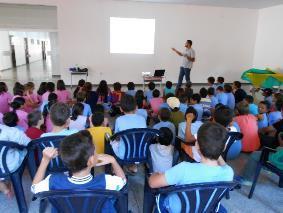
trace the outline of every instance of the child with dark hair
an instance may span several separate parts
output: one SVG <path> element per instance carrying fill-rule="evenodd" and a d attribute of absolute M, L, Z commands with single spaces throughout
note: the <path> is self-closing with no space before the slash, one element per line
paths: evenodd
<path fill-rule="evenodd" d="M 46 128 L 46 132 L 50 132 L 52 130 L 53 126 L 53 125 L 50 119 L 50 110 L 53 104 L 57 103 L 57 97 L 56 93 L 50 93 L 48 97 L 48 103 L 43 107 L 43 111 L 42 114 L 44 119 L 44 123 Z"/>
<path fill-rule="evenodd" d="M 171 122 L 170 121 L 171 115 L 171 111 L 167 108 L 162 108 L 159 110 L 158 117 L 160 121 L 160 122 L 156 124 L 151 128 L 156 129 L 158 130 L 163 127 L 169 128 L 173 134 L 173 138 L 171 142 L 171 144 L 175 144 L 176 129 L 175 125 Z"/>
<path fill-rule="evenodd" d="M 64 138 L 61 143 L 59 150 L 53 147 L 46 147 L 43 152 L 43 157 L 37 172 L 33 180 L 31 190 L 35 194 L 40 192 L 52 190 L 73 190 L 77 189 L 84 190 L 97 190 L 101 189 L 105 190 L 113 190 L 120 191 L 126 183 L 126 178 L 124 172 L 116 161 L 114 157 L 105 154 L 97 155 L 95 151 L 95 147 L 93 143 L 93 139 L 88 131 L 85 130 Z M 48 165 L 53 158 L 57 157 L 58 151 L 64 164 L 70 172 L 70 176 L 63 173 L 57 173 L 49 175 L 44 179 Z M 101 174 L 97 176 L 92 176 L 91 171 L 94 167 L 108 165 L 106 164 L 111 164 L 113 173 L 118 176 L 116 176 Z M 105 202 L 102 207 L 104 209 L 111 212 L 115 212 L 114 203 L 115 201 L 110 199 Z"/>
<path fill-rule="evenodd" d="M 77 103 L 82 103 L 84 105 L 83 116 L 89 117 L 90 115 L 91 117 L 92 112 L 91 108 L 89 104 L 85 103 L 86 98 L 86 94 L 83 90 L 82 92 L 78 92 L 76 95 Z"/>
<path fill-rule="evenodd" d="M 105 142 L 105 135 L 106 133 L 110 135 L 110 136 L 112 135 L 112 131 L 110 127 L 106 126 L 104 120 L 104 113 L 99 112 L 95 112 L 90 119 L 90 126 L 91 126 L 88 130 L 92 136 L 93 140 L 93 142 L 95 145 L 97 154 L 101 154 L 105 153 L 104 140 Z"/>
<path fill-rule="evenodd" d="M 175 89 L 173 87 L 173 83 L 170 81 L 166 81 L 165 87 L 163 93 L 164 98 L 166 95 L 170 93 L 175 94 Z"/>
<path fill-rule="evenodd" d="M 142 116 L 136 114 L 136 103 L 134 97 L 129 95 L 124 95 L 121 100 L 121 102 L 120 106 L 121 110 L 124 114 L 116 119 L 115 126 L 115 133 L 125 130 L 135 128 L 147 128 L 146 121 Z M 124 159 L 125 149 L 125 145 L 123 141 L 123 140 L 120 141 L 112 142 L 112 146 L 115 153 L 120 159 Z M 136 173 L 137 171 L 137 165 L 133 165 L 129 167 L 130 172 Z"/>
<path fill-rule="evenodd" d="M 219 86 L 218 86 L 216 90 L 216 96 L 218 100 L 218 103 L 220 103 L 224 105 L 228 105 L 228 96 L 225 92 L 224 94 L 224 90 L 223 87 Z"/>
<path fill-rule="evenodd" d="M 27 117 L 28 113 L 23 110 L 25 105 L 25 99 L 22 97 L 16 97 L 10 105 L 12 109 L 12 111 L 16 113 L 18 117 L 19 120 L 18 125 L 23 128 L 24 131 L 26 131 L 28 127 L 27 121 Z"/>
<path fill-rule="evenodd" d="M 272 97 L 273 92 L 271 88 L 265 88 L 267 89 L 263 89 L 263 91 L 262 95 L 264 96 L 264 100 L 269 102 L 269 103 L 272 107 L 273 102 Z"/>
<path fill-rule="evenodd" d="M 42 103 L 47 103 L 48 101 L 49 94 L 54 92 L 55 90 L 55 84 L 52 82 L 47 82 L 46 87 L 46 91 L 42 96 Z"/>
<path fill-rule="evenodd" d="M 224 149 L 224 142 L 227 136 L 227 132 L 225 128 L 219 124 L 210 122 L 207 122 L 201 126 L 197 134 L 198 140 L 196 144 L 198 150 L 201 157 L 201 163 L 196 163 L 182 162 L 168 170 L 164 173 L 155 173 L 150 176 L 149 181 L 149 186 L 152 188 L 158 188 L 167 186 L 172 185 L 179 185 L 199 183 L 205 183 L 223 181 L 232 181 L 234 174 L 232 168 L 225 163 L 221 156 Z M 165 198 L 161 205 L 161 212 L 180 212 L 181 202 L 178 197 L 173 194 Z M 192 209 L 188 209 L 189 212 Z"/>
<path fill-rule="evenodd" d="M 232 86 L 229 84 L 225 84 L 224 87 L 224 91 L 227 96 L 227 105 L 230 109 L 234 110 L 235 108 L 235 95 L 234 97 Z"/>
<path fill-rule="evenodd" d="M 194 93 L 191 99 L 191 103 L 192 107 L 194 107 L 198 114 L 197 120 L 200 121 L 201 121 L 203 116 L 204 110 L 202 104 L 200 104 L 201 98 L 201 96 L 200 95 L 196 93 L 195 95 Z"/>
<path fill-rule="evenodd" d="M 150 103 L 150 101 L 153 97 L 153 91 L 155 88 L 155 83 L 153 82 L 149 82 L 148 86 L 149 90 L 145 92 L 146 100 L 147 98 L 147 103 Z"/>
<path fill-rule="evenodd" d="M 85 94 L 85 98 L 84 102 L 90 106 L 92 113 L 93 111 L 93 110 L 98 101 L 98 96 L 97 92 L 93 91 L 92 88 L 93 87 L 91 82 L 86 82 L 83 87 L 82 92 L 86 93 Z M 84 105 L 85 107 L 87 106 L 85 105 Z M 110 98 L 109 99 L 110 101 Z"/>
<path fill-rule="evenodd" d="M 121 83 L 117 82 L 115 82 L 113 86 L 114 87 L 114 91 L 112 92 L 112 96 L 111 101 L 112 99 L 112 104 L 119 104 L 121 100 L 121 97 L 125 94 L 122 90 L 121 92 L 122 87 Z"/>
<path fill-rule="evenodd" d="M 193 89 L 190 87 L 192 87 L 192 83 L 191 82 L 187 82 L 185 86 L 185 94 L 188 98 L 189 103 L 190 101 L 190 99 L 194 93 L 193 94 Z"/>
<path fill-rule="evenodd" d="M 110 88 L 109 89 L 107 82 L 105 80 L 101 80 L 99 84 L 96 93 L 97 91 L 98 99 L 97 103 L 99 104 L 103 104 L 103 105 L 105 109 L 105 110 L 109 110 L 110 109 L 111 101 L 112 94 Z"/>
<path fill-rule="evenodd" d="M 217 85 L 215 83 L 215 78 L 211 76 L 207 78 L 207 82 L 209 87 L 212 87 L 216 89 L 217 87 Z"/>
<path fill-rule="evenodd" d="M 130 95 L 134 97 L 136 93 L 135 86 L 136 85 L 132 82 L 128 82 L 127 87 L 128 91 L 125 93 L 128 95 Z"/>
<path fill-rule="evenodd" d="M 232 87 L 234 92 L 235 102 L 236 104 L 242 101 L 243 101 L 247 94 L 246 93 L 241 87 L 241 82 L 237 81 L 234 81 Z"/>
<path fill-rule="evenodd" d="M 268 117 L 269 125 L 272 125 L 282 119 L 282 113 L 283 105 L 283 101 L 282 99 L 278 99 L 275 104 L 275 111 L 269 113 Z"/>
<path fill-rule="evenodd" d="M 148 113 L 146 109 L 145 110 L 146 106 L 146 100 L 144 96 L 144 92 L 142 90 L 138 90 L 135 95 L 135 98 L 137 106 L 136 114 L 141 116 L 145 118 L 146 121 L 148 121 Z"/>
<path fill-rule="evenodd" d="M 158 89 L 154 89 L 152 93 L 153 94 L 153 98 L 150 101 L 150 106 L 152 110 L 153 114 L 151 115 L 154 117 L 156 117 L 160 108 L 160 107 L 163 103 L 163 98 L 160 97 L 160 91 Z"/>
<path fill-rule="evenodd" d="M 37 97 L 39 101 L 39 103 L 42 103 L 42 95 L 46 92 L 46 88 L 47 82 L 41 82 L 39 87 L 37 91 Z"/>
<path fill-rule="evenodd" d="M 184 94 L 186 93 L 182 94 L 179 98 L 180 103 L 180 107 L 179 107 L 181 112 L 182 112 L 184 115 L 188 107 L 188 97 Z"/>
<path fill-rule="evenodd" d="M 178 98 L 175 97 L 171 97 L 167 99 L 167 103 L 171 110 L 171 116 L 169 121 L 173 123 L 176 129 L 178 129 L 179 122 L 180 123 L 184 121 L 184 115 L 180 110 L 180 102 Z"/>
<path fill-rule="evenodd" d="M 9 104 L 12 99 L 12 95 L 8 92 L 8 90 L 7 86 L 5 82 L 0 82 L 0 113 L 5 114 L 3 113 L 9 112 Z"/>
<path fill-rule="evenodd" d="M 209 100 L 210 99 L 211 103 L 211 107 L 213 110 L 218 103 L 218 100 L 215 95 L 215 89 L 212 87 L 210 87 L 210 89 L 209 87 L 207 91 L 208 95 Z"/>
<path fill-rule="evenodd" d="M 83 90 L 84 84 L 86 83 L 84 79 L 80 79 L 78 82 L 78 84 L 76 88 L 73 93 L 73 97 L 76 98 L 77 98 L 77 94 L 78 92 L 82 92 Z"/>
<path fill-rule="evenodd" d="M 13 91 L 14 97 L 13 95 L 12 101 L 17 97 L 23 97 L 24 95 L 24 85 L 20 84 L 22 83 L 17 82 L 14 84 Z"/>
<path fill-rule="evenodd" d="M 44 120 L 42 115 L 40 111 L 34 111 L 28 114 L 28 124 L 29 128 L 26 130 L 25 134 L 30 138 L 33 140 L 41 137 L 41 135 L 45 132 L 41 130 L 41 126 L 44 124 Z"/>
<path fill-rule="evenodd" d="M 160 131 L 159 137 L 157 139 L 157 143 L 155 144 L 151 144 L 149 147 L 152 162 L 153 172 L 164 172 L 171 168 L 172 166 L 173 160 L 174 146 L 170 144 L 173 139 L 173 134 L 171 130 L 166 127 L 162 127 L 158 130 Z"/>
<path fill-rule="evenodd" d="M 238 103 L 236 107 L 236 109 L 239 115 L 234 119 L 238 124 L 242 133 L 243 133 L 242 146 L 242 151 L 247 152 L 252 152 L 258 150 L 260 147 L 260 142 L 258 132 L 257 118 L 253 115 L 249 114 L 249 106 L 246 102 L 242 101 L 243 102 Z"/>
<path fill-rule="evenodd" d="M 217 86 L 221 86 L 224 87 L 224 81 L 225 81 L 224 77 L 219 76 L 217 79 Z"/>
<path fill-rule="evenodd" d="M 56 93 L 58 97 L 58 102 L 67 103 L 69 103 L 71 100 L 71 95 L 69 91 L 65 89 L 67 88 L 66 87 L 65 84 L 63 80 L 58 80 L 57 83 L 57 89 Z"/>
<path fill-rule="evenodd" d="M 253 96 L 249 95 L 247 95 L 244 100 L 248 103 L 249 107 L 249 114 L 251 114 L 255 116 L 259 115 L 258 114 L 258 107 L 255 103 L 254 105 L 254 100 Z"/>
<path fill-rule="evenodd" d="M 77 103 L 73 105 L 72 109 L 72 113 L 70 122 L 69 127 L 71 129 L 84 130 L 87 126 L 87 117 L 85 116 L 83 116 L 84 105 L 81 103 Z"/>
<path fill-rule="evenodd" d="M 3 119 L 3 124 L 5 124 L 5 125 L 10 127 L 14 127 L 22 131 L 24 131 L 23 127 L 22 127 L 18 125 L 19 119 L 16 113 L 14 112 L 8 112 L 4 114 Z"/>
<path fill-rule="evenodd" d="M 258 129 L 262 129 L 263 128 L 268 127 L 268 114 L 270 110 L 270 106 L 271 107 L 268 101 L 261 101 L 258 106 L 259 114 L 257 115 L 258 121 Z"/>
<path fill-rule="evenodd" d="M 203 109 L 203 118 L 205 119 L 209 119 L 211 115 L 211 100 L 208 96 L 208 91 L 205 87 L 201 88 L 199 93 L 200 93 L 201 98 L 200 103 L 202 105 Z"/>

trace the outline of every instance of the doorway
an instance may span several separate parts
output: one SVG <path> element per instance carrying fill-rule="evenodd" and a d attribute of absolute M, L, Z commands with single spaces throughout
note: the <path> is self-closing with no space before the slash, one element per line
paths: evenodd
<path fill-rule="evenodd" d="M 41 42 L 42 46 L 42 58 L 45 62 L 46 58 L 46 42 L 44 41 Z"/>
<path fill-rule="evenodd" d="M 16 61 L 15 47 L 13 43 L 13 36 L 11 35 L 10 34 L 9 39 L 11 52 L 11 56 L 12 66 L 14 68 L 17 66 Z"/>
<path fill-rule="evenodd" d="M 25 54 L 26 64 L 29 64 L 29 57 L 30 57 L 29 53 L 28 38 L 24 38 L 24 42 Z"/>

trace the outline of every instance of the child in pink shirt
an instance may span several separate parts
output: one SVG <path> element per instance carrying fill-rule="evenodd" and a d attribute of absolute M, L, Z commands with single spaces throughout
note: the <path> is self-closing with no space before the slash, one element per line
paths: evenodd
<path fill-rule="evenodd" d="M 50 118 L 50 112 L 51 106 L 55 104 L 56 102 L 57 104 L 57 95 L 54 93 L 50 93 L 49 97 L 48 98 L 48 103 L 44 106 L 43 111 L 44 122 L 46 127 L 46 131 L 47 133 L 52 131 L 53 127 L 53 125 Z"/>
<path fill-rule="evenodd" d="M 250 114 L 249 113 L 249 107 L 248 103 L 246 103 L 242 101 L 243 102 L 238 103 L 236 107 L 236 109 L 239 115 L 235 118 L 235 120 L 238 124 L 242 133 L 243 133 L 242 146 L 242 151 L 245 152 L 252 152 L 258 150 L 260 147 L 260 139 L 258 134 L 258 130 L 257 119 L 254 115 Z"/>
<path fill-rule="evenodd" d="M 55 84 L 52 82 L 48 82 L 46 85 L 46 91 L 42 96 L 42 103 L 46 102 L 44 103 L 48 102 L 48 98 L 49 94 L 54 92 L 55 90 Z"/>
<path fill-rule="evenodd" d="M 34 83 L 32 82 L 28 82 L 28 83 L 24 85 L 25 91 L 24 89 L 25 106 L 24 110 L 28 113 L 32 112 L 32 111 L 38 107 L 39 101 L 37 95 L 33 93 L 34 89 Z"/>
<path fill-rule="evenodd" d="M 22 97 L 16 97 L 10 105 L 12 109 L 12 111 L 16 113 L 19 119 L 18 126 L 22 127 L 25 132 L 28 128 L 28 121 L 27 119 L 28 113 L 23 110 L 24 108 L 25 103 L 25 99 Z"/>
<path fill-rule="evenodd" d="M 57 89 L 56 93 L 58 97 L 58 102 L 67 103 L 70 101 L 71 101 L 71 96 L 70 92 L 66 90 L 65 84 L 63 80 L 58 80 L 57 83 Z"/>
<path fill-rule="evenodd" d="M 12 96 L 8 91 L 8 89 L 5 83 L 4 82 L 0 82 L 0 113 L 5 114 L 3 113 L 9 112 L 9 104 L 12 98 Z"/>
<path fill-rule="evenodd" d="M 41 105 L 42 102 L 42 95 L 47 91 L 46 88 L 47 83 L 45 82 L 41 82 L 41 83 L 37 91 L 37 98 L 39 101 Z"/>
<path fill-rule="evenodd" d="M 153 112 L 153 116 L 157 116 L 158 113 L 161 105 L 163 104 L 163 98 L 159 97 L 160 95 L 160 91 L 156 89 L 153 92 L 153 97 L 150 101 L 150 105 Z"/>

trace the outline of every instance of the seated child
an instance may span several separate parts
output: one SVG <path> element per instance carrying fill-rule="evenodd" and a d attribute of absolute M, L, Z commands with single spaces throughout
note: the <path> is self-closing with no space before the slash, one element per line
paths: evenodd
<path fill-rule="evenodd" d="M 43 108 L 42 103 L 42 95 L 47 91 L 46 88 L 47 82 L 41 82 L 39 87 L 37 91 L 37 97 L 39 101 L 39 103 L 40 103 L 42 108 Z"/>
<path fill-rule="evenodd" d="M 41 129 L 42 124 L 43 126 L 44 121 L 43 116 L 42 116 L 40 111 L 34 111 L 28 114 L 28 124 L 29 128 L 27 129 L 25 133 L 29 138 L 33 140 L 42 137 L 40 136 L 44 133 Z"/>
<path fill-rule="evenodd" d="M 244 100 L 248 103 L 249 107 L 249 114 L 251 114 L 255 116 L 259 115 L 258 114 L 258 107 L 255 103 L 254 105 L 254 100 L 253 96 L 249 95 L 248 94 Z"/>
<path fill-rule="evenodd" d="M 152 95 L 153 93 L 153 97 L 150 101 L 150 105 L 153 112 L 152 116 L 155 117 L 157 116 L 159 109 L 163 102 L 163 98 L 160 97 L 160 91 L 156 89 L 154 91 L 153 89 Z"/>
<path fill-rule="evenodd" d="M 155 83 L 153 82 L 149 82 L 148 86 L 149 90 L 145 92 L 145 96 L 146 96 L 147 103 L 150 103 L 150 101 L 153 97 L 153 91 L 155 88 Z"/>
<path fill-rule="evenodd" d="M 261 101 L 259 104 L 258 108 L 259 112 L 258 117 L 257 115 L 258 121 L 258 129 L 262 129 L 263 128 L 268 127 L 268 119 L 267 114 L 269 111 L 271 106 L 270 105 L 268 101 Z"/>
<path fill-rule="evenodd" d="M 52 105 L 50 109 L 50 118 L 53 127 L 51 132 L 45 133 L 41 135 L 41 137 L 56 136 L 65 136 L 73 134 L 78 132 L 78 130 L 72 129 L 68 129 L 70 121 L 70 109 L 67 104 L 61 103 L 56 103 Z"/>
<path fill-rule="evenodd" d="M 249 106 L 246 102 L 242 101 L 243 102 L 238 103 L 236 107 L 237 111 L 239 115 L 234 119 L 238 124 L 242 133 L 243 133 L 242 146 L 242 151 L 245 152 L 252 152 L 258 150 L 260 147 L 260 142 L 258 133 L 257 118 L 253 115 L 249 114 Z"/>
<path fill-rule="evenodd" d="M 235 95 L 234 97 L 232 86 L 229 84 L 225 84 L 224 87 L 224 91 L 228 98 L 227 102 L 227 106 L 231 109 L 234 110 L 235 108 Z"/>
<path fill-rule="evenodd" d="M 27 121 L 27 117 L 28 113 L 23 110 L 24 108 L 25 103 L 25 99 L 22 97 L 16 97 L 10 105 L 12 109 L 12 111 L 16 113 L 18 117 L 19 120 L 18 125 L 23 128 L 24 131 L 26 131 L 28 127 Z"/>
<path fill-rule="evenodd" d="M 55 90 L 55 84 L 52 82 L 48 82 L 46 85 L 46 91 L 42 96 L 42 103 L 45 105 L 48 101 L 49 94 L 54 92 Z"/>
<path fill-rule="evenodd" d="M 148 121 L 148 113 L 146 109 L 145 110 L 146 106 L 146 100 L 144 96 L 144 94 L 142 90 L 138 90 L 136 93 L 135 98 L 137 106 L 136 114 L 141 116 L 145 118 L 146 121 Z"/>
<path fill-rule="evenodd" d="M 160 109 L 165 108 L 169 109 L 170 111 L 171 109 L 168 104 L 167 102 L 168 98 L 175 97 L 175 95 L 171 93 L 168 93 L 164 98 L 164 102 L 163 103 L 160 107 Z"/>
<path fill-rule="evenodd" d="M 83 90 L 83 88 L 85 84 L 86 83 L 84 79 L 80 79 L 78 82 L 78 84 L 76 88 L 73 93 L 73 97 L 76 98 L 77 98 L 77 93 L 84 91 Z"/>
<path fill-rule="evenodd" d="M 199 183 L 203 183 L 221 181 L 232 181 L 234 174 L 232 168 L 225 163 L 221 156 L 224 148 L 224 142 L 227 136 L 227 130 L 219 124 L 210 122 L 207 122 L 201 126 L 199 130 L 197 135 L 198 141 L 196 145 L 197 146 L 202 159 L 200 163 L 196 163 L 182 162 L 168 170 L 164 173 L 155 173 L 149 177 L 149 186 L 152 188 L 158 188 L 167 186 L 172 185 L 179 185 Z M 172 194 L 165 198 L 161 207 L 161 212 L 180 212 L 181 202 L 176 195 Z"/>
<path fill-rule="evenodd" d="M 269 113 L 268 117 L 269 125 L 272 125 L 278 121 L 282 119 L 282 111 L 281 113 L 283 105 L 283 100 L 280 99 L 276 101 L 275 106 L 275 111 Z"/>
<path fill-rule="evenodd" d="M 185 88 L 185 94 L 188 98 L 188 101 L 190 101 L 190 99 L 194 93 L 193 94 L 193 89 L 190 87 L 192 87 L 192 83 L 191 82 L 187 82 Z"/>
<path fill-rule="evenodd" d="M 39 104 L 38 96 L 37 95 L 33 93 L 34 89 L 35 86 L 33 82 L 28 82 L 28 83 L 24 85 L 24 94 L 25 104 L 24 111 L 26 111 L 28 113 L 32 112 L 34 109 L 38 108 Z"/>
<path fill-rule="evenodd" d="M 92 90 L 93 86 L 91 82 L 86 82 L 83 87 L 82 92 L 84 92 L 85 96 L 85 100 L 83 102 L 89 105 L 91 109 L 92 113 L 93 111 L 93 109 L 99 100 L 100 102 L 101 100 L 102 99 L 98 100 L 99 98 L 99 96 L 97 92 Z M 107 101 L 110 101 L 111 97 L 111 96 L 108 96 Z M 110 90 L 110 95 L 111 95 L 111 91 Z"/>
<path fill-rule="evenodd" d="M 211 103 L 211 107 L 213 110 L 218 103 L 218 100 L 215 95 L 215 89 L 213 87 L 209 87 L 207 93 L 208 91 L 208 98 L 210 99 Z"/>
<path fill-rule="evenodd" d="M 235 99 L 235 102 L 236 104 L 244 100 L 247 94 L 246 93 L 241 87 L 241 82 L 237 81 L 234 81 L 232 86 Z"/>
<path fill-rule="evenodd" d="M 173 140 L 173 134 L 170 129 L 165 127 L 162 127 L 158 130 L 160 130 L 160 135 L 157 139 L 157 143 L 155 144 L 151 144 L 149 147 L 152 162 L 153 172 L 164 172 L 171 168 L 172 166 L 173 160 L 174 146 L 171 145 L 171 141 Z"/>
<path fill-rule="evenodd" d="M 115 105 L 120 103 L 121 99 L 121 97 L 125 94 L 123 93 L 125 92 L 121 91 L 122 86 L 121 83 L 117 82 L 115 82 L 113 86 L 114 87 L 114 91 L 112 93 L 112 104 Z"/>
<path fill-rule="evenodd" d="M 69 103 L 71 100 L 71 95 L 69 91 L 65 89 L 67 88 L 66 87 L 65 84 L 63 80 L 58 80 L 57 83 L 57 89 L 56 93 L 58 97 L 58 102 L 67 103 Z"/>
<path fill-rule="evenodd" d="M 100 112 L 95 112 L 90 119 L 90 126 L 91 126 L 88 130 L 92 136 L 93 140 L 93 142 L 95 145 L 97 154 L 101 154 L 105 153 L 104 140 L 105 142 L 105 134 L 107 133 L 110 135 L 112 135 L 112 131 L 110 127 L 106 126 L 105 127 L 104 118 L 104 114 Z"/>
<path fill-rule="evenodd" d="M 5 82 L 0 82 L 0 112 L 3 114 L 7 112 L 9 112 L 9 104 L 12 99 L 12 95 L 8 92 L 8 90 L 7 86 Z"/>
<path fill-rule="evenodd" d="M 195 111 L 196 109 L 198 115 L 197 120 L 200 121 L 202 120 L 204 110 L 203 107 L 200 103 L 201 99 L 201 96 L 198 94 L 193 94 L 192 98 L 191 99 L 191 103 L 193 108 L 195 108 Z"/>
<path fill-rule="evenodd" d="M 83 130 L 88 126 L 87 121 L 87 117 L 85 116 L 83 116 L 83 112 L 84 106 L 82 103 L 76 103 L 72 108 L 72 113 L 69 126 L 69 129 Z"/>
<path fill-rule="evenodd" d="M 176 129 L 174 124 L 173 123 L 169 121 L 171 117 L 171 111 L 168 109 L 166 108 L 162 108 L 159 110 L 158 117 L 160 121 L 160 122 L 154 125 L 153 128 L 153 129 L 157 129 L 160 130 L 160 128 L 165 127 L 170 129 L 173 134 L 173 138 L 171 144 L 173 144 L 174 145 L 175 143 Z"/>
<path fill-rule="evenodd" d="M 129 95 L 124 95 L 121 100 L 121 111 L 125 114 L 121 116 L 116 119 L 115 126 L 115 133 L 120 132 L 124 130 L 135 128 L 145 128 L 147 127 L 145 119 L 141 116 L 135 114 L 136 108 L 136 103 L 134 97 Z M 125 158 L 124 157 L 125 151 L 125 146 L 124 142 L 121 140 L 120 141 L 112 142 L 112 146 L 113 150 L 117 156 L 121 159 Z M 137 172 L 137 167 L 134 165 L 130 170 L 133 172 Z"/>
<path fill-rule="evenodd" d="M 216 90 L 216 96 L 218 100 L 218 103 L 220 103 L 224 105 L 228 105 L 228 96 L 225 92 L 224 94 L 224 90 L 223 87 L 219 86 L 218 86 Z"/>
<path fill-rule="evenodd" d="M 5 125 L 0 124 L 0 140 L 3 141 L 12 141 L 21 145 L 27 146 L 30 142 L 30 138 L 27 137 L 24 132 L 14 127 L 9 127 Z M 6 160 L 9 171 L 13 172 L 17 170 L 22 163 L 27 153 L 27 151 L 26 150 L 20 151 L 14 149 L 10 149 L 7 154 L 7 156 Z M 2 191 L 9 199 L 13 196 L 11 184 L 9 182 L 5 182 L 2 180 L 4 179 L 0 180 L 0 191 Z M 0 164 L 0 169 L 3 169 L 2 164 Z"/>
<path fill-rule="evenodd" d="M 95 147 L 92 141 L 92 137 L 88 131 L 85 130 L 63 139 L 60 145 L 59 152 L 62 160 L 70 172 L 70 174 L 58 173 L 50 174 L 44 179 L 49 162 L 59 154 L 56 148 L 50 147 L 45 148 L 43 152 L 43 157 L 32 183 L 31 190 L 34 194 L 45 191 L 56 190 L 93 190 L 97 189 L 112 190 L 116 190 L 118 191 L 122 189 L 126 182 L 126 178 L 124 172 L 116 161 L 114 157 L 105 154 L 97 155 L 95 151 Z M 111 164 L 113 171 L 116 176 L 101 174 L 97 176 L 92 176 L 91 171 L 93 167 L 101 166 Z M 104 203 L 103 208 L 110 211 L 115 211 L 113 201 L 109 200 Z"/>
<path fill-rule="evenodd" d="M 82 103 L 84 105 L 83 116 L 90 117 L 92 113 L 92 112 L 91 108 L 89 104 L 85 103 L 86 97 L 86 93 L 84 92 L 79 92 L 76 94 L 77 102 L 78 103 Z"/>
<path fill-rule="evenodd" d="M 183 122 L 184 120 L 184 114 L 179 110 L 180 104 L 180 102 L 178 98 L 174 97 L 171 97 L 167 99 L 167 103 L 171 109 L 171 116 L 169 121 L 173 123 L 176 129 L 178 128 L 179 123 Z"/>
<path fill-rule="evenodd" d="M 128 91 L 125 93 L 134 97 L 135 97 L 136 94 L 135 85 L 133 82 L 129 82 L 127 85 Z"/>
<path fill-rule="evenodd" d="M 268 102 L 270 102 L 268 103 L 272 106 L 273 103 L 272 98 L 273 100 L 272 96 L 273 92 L 272 89 L 268 88 L 266 88 L 265 90 L 264 88 L 262 95 L 264 96 L 264 100 Z"/>
<path fill-rule="evenodd" d="M 101 80 L 99 84 L 96 92 L 98 96 L 98 100 L 97 102 L 98 104 L 102 104 L 104 106 L 105 110 L 109 110 L 110 109 L 111 101 L 112 94 L 110 88 L 109 89 L 107 82 L 105 80 Z"/>
<path fill-rule="evenodd" d="M 182 112 L 184 115 L 188 107 L 188 98 L 185 94 L 185 93 L 179 96 L 180 106 L 180 108 L 179 106 L 181 112 Z"/>
<path fill-rule="evenodd" d="M 46 132 L 50 132 L 52 130 L 53 126 L 53 125 L 50 119 L 50 110 L 52 106 L 53 105 L 58 102 L 57 101 L 58 95 L 57 97 L 56 93 L 50 93 L 48 97 L 48 103 L 44 106 L 42 114 L 43 114 L 45 127 L 46 127 Z"/>
<path fill-rule="evenodd" d="M 19 119 L 16 113 L 14 112 L 8 112 L 4 114 L 2 120 L 4 125 L 11 127 L 14 127 L 22 131 L 24 131 L 23 127 L 22 127 L 18 125 L 19 121 Z"/>
<path fill-rule="evenodd" d="M 211 115 L 211 100 L 208 96 L 208 91 L 205 87 L 201 88 L 199 93 L 201 97 L 200 104 L 202 105 L 203 109 L 203 118 L 209 119 Z"/>
<path fill-rule="evenodd" d="M 215 78 L 211 76 L 207 78 L 207 80 L 208 86 L 214 88 L 216 91 L 217 85 L 215 83 Z"/>
<path fill-rule="evenodd" d="M 219 76 L 217 79 L 217 86 L 222 86 L 224 89 L 224 80 L 225 82 L 224 77 Z"/>
<path fill-rule="evenodd" d="M 175 89 L 173 87 L 173 83 L 170 81 L 166 81 L 166 82 L 163 94 L 164 97 L 168 94 L 170 93 L 175 94 Z"/>

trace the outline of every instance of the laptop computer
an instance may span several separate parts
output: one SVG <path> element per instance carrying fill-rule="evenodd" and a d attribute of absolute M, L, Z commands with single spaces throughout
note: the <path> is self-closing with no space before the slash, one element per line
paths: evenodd
<path fill-rule="evenodd" d="M 163 69 L 159 69 L 161 70 L 155 70 L 154 75 L 154 77 L 163 77 L 165 73 L 165 70 Z"/>

